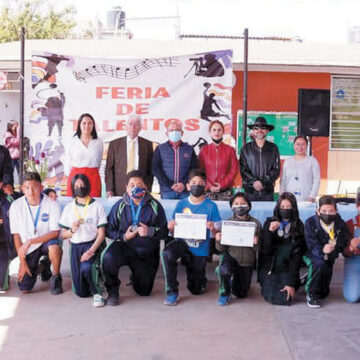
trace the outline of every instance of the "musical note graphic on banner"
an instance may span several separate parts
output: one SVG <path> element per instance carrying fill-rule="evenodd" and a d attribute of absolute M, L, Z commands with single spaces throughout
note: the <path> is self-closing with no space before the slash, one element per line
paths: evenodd
<path fill-rule="evenodd" d="M 178 59 L 175 57 L 169 57 L 165 58 L 146 59 L 138 63 L 131 67 L 125 68 L 112 65 L 104 64 L 96 64 L 86 68 L 84 70 L 77 72 L 73 72 L 73 74 L 78 81 L 85 81 L 89 78 L 99 76 L 118 78 L 124 80 L 133 79 L 139 76 L 143 73 L 152 68 L 159 67 L 174 67 L 178 65 Z"/>

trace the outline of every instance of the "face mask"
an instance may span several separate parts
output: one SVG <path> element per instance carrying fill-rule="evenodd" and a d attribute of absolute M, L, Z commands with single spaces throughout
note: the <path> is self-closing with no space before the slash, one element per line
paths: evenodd
<path fill-rule="evenodd" d="M 146 190 L 145 188 L 139 187 L 134 187 L 131 191 L 131 197 L 135 199 L 140 199 L 144 197 Z"/>
<path fill-rule="evenodd" d="M 249 206 L 245 205 L 234 205 L 232 208 L 232 210 L 236 216 L 243 216 L 247 214 L 250 210 Z"/>
<path fill-rule="evenodd" d="M 333 215 L 320 213 L 320 218 L 326 225 L 330 225 L 331 223 L 335 221 L 336 215 Z"/>
<path fill-rule="evenodd" d="M 213 139 L 212 137 L 212 141 L 217 144 L 221 143 L 223 140 L 222 136 L 220 139 Z"/>
<path fill-rule="evenodd" d="M 197 198 L 201 196 L 205 193 L 205 186 L 203 185 L 191 185 L 190 191 L 191 195 L 192 195 Z"/>
<path fill-rule="evenodd" d="M 169 140 L 175 143 L 181 140 L 181 131 L 170 131 L 169 133 L 168 131 Z"/>
<path fill-rule="evenodd" d="M 281 219 L 291 220 L 293 216 L 293 209 L 279 209 L 279 215 Z"/>
<path fill-rule="evenodd" d="M 88 189 L 85 187 L 79 187 L 74 189 L 74 195 L 77 197 L 83 198 L 87 196 L 89 193 Z"/>

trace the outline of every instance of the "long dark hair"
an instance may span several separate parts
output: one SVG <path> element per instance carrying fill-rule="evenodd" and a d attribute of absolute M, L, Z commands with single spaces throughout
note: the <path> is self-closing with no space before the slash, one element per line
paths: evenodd
<path fill-rule="evenodd" d="M 293 216 L 291 220 L 290 221 L 291 226 L 290 229 L 290 235 L 293 241 L 297 241 L 304 237 L 304 225 L 300 218 L 299 217 L 299 213 L 296 199 L 294 195 L 292 193 L 288 192 L 284 192 L 279 196 L 278 200 L 274 209 L 274 218 L 278 221 L 280 220 L 280 216 L 279 212 L 281 203 L 284 200 L 288 200 L 291 204 L 293 211 Z"/>
<path fill-rule="evenodd" d="M 9 132 L 14 136 L 16 136 L 16 130 L 14 131 L 13 127 L 15 123 L 13 122 L 8 122 L 7 125 L 7 132 Z"/>
<path fill-rule="evenodd" d="M 96 128 L 95 120 L 94 120 L 93 116 L 88 113 L 85 113 L 81 115 L 78 120 L 76 134 L 75 132 L 74 136 L 78 136 L 80 139 L 82 132 L 81 133 L 81 128 L 80 126 L 82 121 L 84 117 L 88 117 L 92 120 L 93 124 L 93 129 L 91 133 L 93 139 L 97 139 L 98 137 L 97 133 Z"/>
<path fill-rule="evenodd" d="M 299 219 L 299 215 L 296 198 L 295 197 L 292 193 L 288 192 L 285 192 L 281 194 L 278 199 L 276 205 L 274 209 L 274 218 L 279 219 L 280 219 L 280 215 L 279 213 L 281 202 L 284 200 L 288 200 L 291 204 L 293 211 L 293 220 L 295 220 Z"/>
<path fill-rule="evenodd" d="M 75 197 L 74 193 L 75 185 L 76 181 L 79 179 L 83 181 L 84 182 L 84 186 L 87 190 L 87 194 L 90 194 L 91 187 L 89 179 L 86 175 L 82 174 L 76 174 L 72 179 L 71 184 L 72 196 Z"/>

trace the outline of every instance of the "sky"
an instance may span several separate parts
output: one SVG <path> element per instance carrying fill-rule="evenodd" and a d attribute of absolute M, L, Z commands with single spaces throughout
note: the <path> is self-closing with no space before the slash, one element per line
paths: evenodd
<path fill-rule="evenodd" d="M 248 27 L 250 36 L 297 36 L 305 41 L 314 42 L 343 43 L 348 42 L 348 28 L 355 25 L 360 25 L 360 0 L 354 0 L 152 0 L 105 0 L 93 2 L 86 0 L 65 0 L 60 3 L 76 4 L 79 19 L 89 19 L 97 17 L 106 25 L 105 14 L 113 6 L 120 5 L 125 11 L 128 19 L 127 26 L 134 34 L 135 38 L 149 37 L 166 38 L 175 38 L 176 26 L 180 27 L 180 33 L 186 34 L 242 35 L 244 28 Z M 173 20 L 136 20 L 133 18 L 157 16 L 175 16 L 180 14 L 180 23 Z"/>
<path fill-rule="evenodd" d="M 125 11 L 128 20 L 126 24 L 136 38 L 174 39 L 177 33 L 188 34 L 242 35 L 244 28 L 249 28 L 249 36 L 265 36 L 300 37 L 303 41 L 312 42 L 343 43 L 348 42 L 348 27 L 360 25 L 360 0 L 354 0 L 103 0 L 99 1 L 79 0 L 72 0 L 52 1 L 48 0 L 57 6 L 74 5 L 78 12 L 77 16 L 78 20 L 83 22 L 100 20 L 106 28 L 106 11 L 115 6 L 121 6 Z M 173 19 L 161 20 L 140 20 L 135 18 L 147 17 L 172 16 L 180 15 L 180 20 Z M 0 0 L 0 5 L 4 3 L 13 3 L 18 0 Z"/>

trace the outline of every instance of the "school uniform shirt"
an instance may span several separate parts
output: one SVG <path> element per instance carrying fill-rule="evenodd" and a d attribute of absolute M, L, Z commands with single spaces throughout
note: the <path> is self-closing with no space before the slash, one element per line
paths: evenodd
<path fill-rule="evenodd" d="M 10 226 L 11 234 L 19 234 L 23 243 L 30 239 L 44 235 L 51 231 L 59 231 L 59 221 L 61 212 L 58 202 L 53 200 L 46 195 L 42 195 L 42 199 L 39 205 L 35 206 L 28 205 L 26 197 L 24 196 L 14 201 L 11 206 L 9 215 L 10 221 Z M 42 243 L 37 244 L 32 244 L 28 249 L 27 254 L 31 253 L 42 245 Z M 39 208 L 40 208 L 38 221 L 36 225 L 36 235 L 34 232 L 34 221 L 36 221 L 36 216 Z"/>
<path fill-rule="evenodd" d="M 87 147 L 82 143 L 81 139 L 77 135 L 71 139 L 67 153 L 66 151 L 65 164 L 65 174 L 68 176 L 72 167 L 79 168 L 100 168 L 103 152 L 103 141 L 99 138 L 95 139 L 91 139 Z"/>
<path fill-rule="evenodd" d="M 105 227 L 107 223 L 107 219 L 105 210 L 103 206 L 100 202 L 91 199 L 86 211 L 85 209 L 85 205 L 77 203 L 76 198 L 74 201 L 67 205 L 64 209 L 60 219 L 59 226 L 66 229 L 70 229 L 72 223 L 79 220 L 78 216 L 84 219 L 84 224 L 81 224 L 76 232 L 72 235 L 71 240 L 70 238 L 71 243 L 77 244 L 92 241 L 96 239 L 98 232 L 98 228 Z"/>
<path fill-rule="evenodd" d="M 175 221 L 175 213 L 194 214 L 207 214 L 207 221 L 220 222 L 221 220 L 217 205 L 214 202 L 207 198 L 203 199 L 205 200 L 199 204 L 193 204 L 189 201 L 189 197 L 179 201 L 177 204 L 172 217 Z M 190 252 L 197 256 L 208 256 L 209 252 L 211 235 L 209 229 L 207 229 L 206 234 L 206 240 L 202 241 L 197 241 L 190 239 L 182 239 L 188 244 Z"/>

